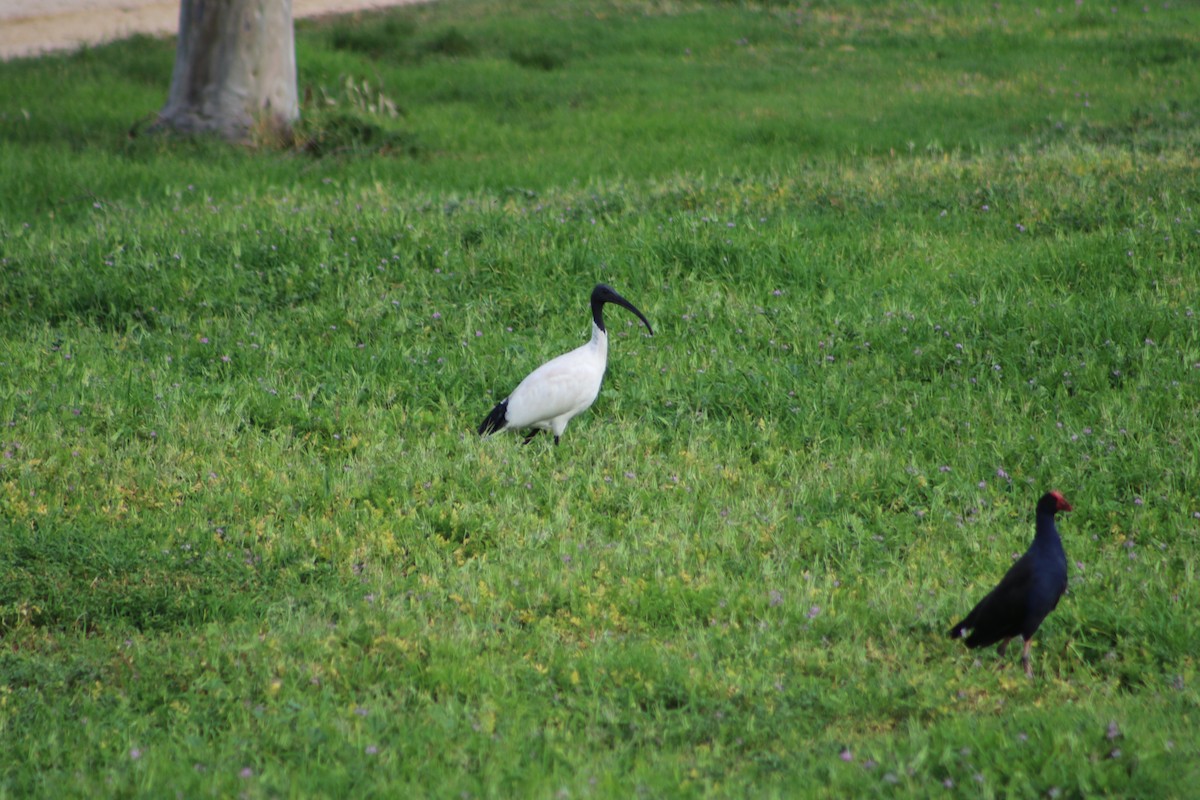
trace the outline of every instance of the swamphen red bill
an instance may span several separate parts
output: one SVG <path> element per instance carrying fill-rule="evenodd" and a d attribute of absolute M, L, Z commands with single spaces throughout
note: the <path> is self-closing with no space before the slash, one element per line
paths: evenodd
<path fill-rule="evenodd" d="M 964 638 L 967 646 L 973 648 L 984 647 L 999 642 L 998 653 L 1003 656 L 1010 640 L 1019 635 L 1024 643 L 1022 662 L 1028 677 L 1033 676 L 1030 660 L 1032 637 L 1048 614 L 1054 610 L 1067 586 L 1067 560 L 1055 522 L 1056 513 L 1071 511 L 1072 507 L 1059 491 L 1050 491 L 1043 495 L 1037 504 L 1034 540 L 1027 551 L 1008 571 L 997 586 L 979 602 L 963 620 L 952 627 L 948 635 L 953 638 Z"/>

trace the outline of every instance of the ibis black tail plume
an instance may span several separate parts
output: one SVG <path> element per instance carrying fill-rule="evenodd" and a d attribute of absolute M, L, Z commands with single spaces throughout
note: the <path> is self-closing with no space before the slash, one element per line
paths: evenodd
<path fill-rule="evenodd" d="M 503 430 L 507 424 L 506 416 L 508 400 L 506 399 L 497 404 L 479 426 L 478 431 L 479 435 L 483 436 Z"/>

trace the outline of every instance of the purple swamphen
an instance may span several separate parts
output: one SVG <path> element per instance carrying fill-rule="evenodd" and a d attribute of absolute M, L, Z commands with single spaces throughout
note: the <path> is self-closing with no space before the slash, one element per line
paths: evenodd
<path fill-rule="evenodd" d="M 963 620 L 950 628 L 949 637 L 964 638 L 967 646 L 973 648 L 986 647 L 999 641 L 998 653 L 1003 656 L 1010 640 L 1020 634 L 1024 643 L 1022 660 L 1027 676 L 1033 677 L 1030 656 L 1032 637 L 1048 614 L 1054 610 L 1067 586 L 1067 560 L 1055 522 L 1056 513 L 1071 511 L 1072 507 L 1059 491 L 1050 491 L 1043 495 L 1037 504 L 1034 540 L 1027 551 L 1008 571 L 997 586 L 980 601 Z"/>

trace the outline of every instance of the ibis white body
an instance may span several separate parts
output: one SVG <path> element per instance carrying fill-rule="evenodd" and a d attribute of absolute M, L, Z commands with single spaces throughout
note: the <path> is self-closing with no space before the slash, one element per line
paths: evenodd
<path fill-rule="evenodd" d="M 591 341 L 538 367 L 520 383 L 507 400 L 506 418 L 508 427 L 519 429 L 534 428 L 551 432 L 557 438 L 564 432 L 569 420 L 591 406 L 598 395 L 606 369 L 608 345 L 608 334 L 593 325 Z"/>
<path fill-rule="evenodd" d="M 602 308 L 604 303 L 611 302 L 625 306 L 637 314 L 651 331 L 648 321 L 634 306 L 609 287 L 602 284 L 596 287 L 592 295 L 593 323 L 591 340 L 586 344 L 545 363 L 526 376 L 509 396 L 497 405 L 479 427 L 479 434 L 484 435 L 510 429 L 529 430 L 526 443 L 542 430 L 553 434 L 556 445 L 571 419 L 591 406 L 597 398 L 607 366 L 608 336 L 603 321 Z"/>

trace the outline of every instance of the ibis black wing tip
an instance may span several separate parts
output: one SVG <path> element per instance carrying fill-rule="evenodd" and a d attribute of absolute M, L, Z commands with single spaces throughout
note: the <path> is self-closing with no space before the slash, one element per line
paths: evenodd
<path fill-rule="evenodd" d="M 478 435 L 483 436 L 503 430 L 507 424 L 506 413 L 508 400 L 506 399 L 496 405 L 484 420 L 480 424 L 478 430 Z"/>

